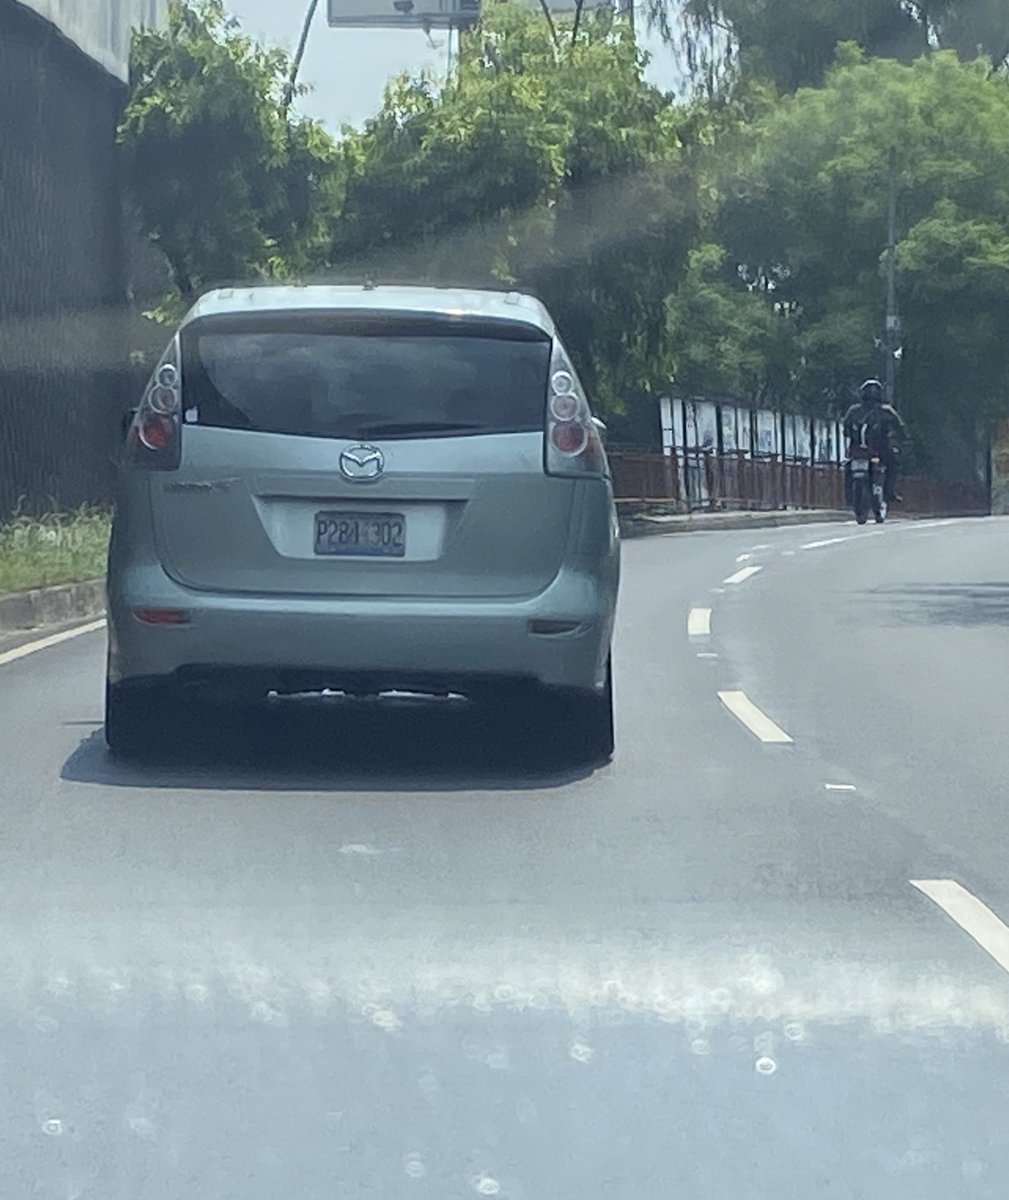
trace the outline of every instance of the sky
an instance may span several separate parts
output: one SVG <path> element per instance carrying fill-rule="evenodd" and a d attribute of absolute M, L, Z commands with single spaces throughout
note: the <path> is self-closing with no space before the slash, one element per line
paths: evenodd
<path fill-rule="evenodd" d="M 386 80 L 403 71 L 415 72 L 427 66 L 443 73 L 447 66 L 446 32 L 435 31 L 432 46 L 421 30 L 366 30 L 332 29 L 327 25 L 324 0 L 313 27 L 302 70 L 301 82 L 312 86 L 311 94 L 300 99 L 298 109 L 337 130 L 345 123 L 359 126 L 380 107 Z M 294 51 L 309 0 L 231 0 L 229 7 L 249 34 Z M 672 88 L 675 75 L 669 52 L 651 38 L 644 41 L 655 58 L 649 74 L 660 87 Z"/>

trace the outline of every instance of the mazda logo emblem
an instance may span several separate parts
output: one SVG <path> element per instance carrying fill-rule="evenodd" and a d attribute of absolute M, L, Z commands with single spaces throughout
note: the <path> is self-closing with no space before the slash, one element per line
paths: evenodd
<path fill-rule="evenodd" d="M 341 472 L 346 479 L 354 481 L 367 481 L 377 479 L 384 471 L 385 461 L 382 451 L 373 445 L 360 444 L 344 449 L 340 454 L 339 465 Z"/>

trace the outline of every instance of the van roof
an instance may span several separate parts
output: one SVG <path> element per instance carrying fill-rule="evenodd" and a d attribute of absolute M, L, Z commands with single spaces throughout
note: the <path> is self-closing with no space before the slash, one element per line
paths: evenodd
<path fill-rule="evenodd" d="M 404 314 L 424 314 L 509 320 L 536 327 L 552 337 L 556 328 L 544 305 L 535 298 L 524 293 L 415 286 L 378 286 L 285 285 L 217 289 L 202 296 L 185 317 L 183 324 L 210 316 L 276 312 L 335 310 L 360 313 L 386 312 Z"/>

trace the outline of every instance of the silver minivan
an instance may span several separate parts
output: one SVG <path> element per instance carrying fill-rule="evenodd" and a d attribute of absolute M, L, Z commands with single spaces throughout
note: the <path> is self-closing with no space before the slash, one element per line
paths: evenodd
<path fill-rule="evenodd" d="M 406 692 L 514 705 L 531 696 L 551 710 L 565 744 L 591 759 L 607 759 L 613 751 L 611 644 L 619 576 L 618 524 L 600 427 L 549 315 L 540 302 L 522 294 L 425 288 L 295 286 L 218 290 L 201 299 L 182 322 L 151 378 L 126 433 L 108 568 L 109 645 L 105 733 L 111 750 L 128 755 L 147 749 L 168 716 L 198 699 L 250 701 L 327 691 L 354 697 Z"/>

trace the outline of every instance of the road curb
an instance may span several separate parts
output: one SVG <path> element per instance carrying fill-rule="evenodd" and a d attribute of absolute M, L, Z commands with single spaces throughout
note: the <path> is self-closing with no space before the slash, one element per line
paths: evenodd
<path fill-rule="evenodd" d="M 0 633 L 9 633 L 98 617 L 104 613 L 106 600 L 104 579 L 37 589 L 0 597 Z"/>
<path fill-rule="evenodd" d="M 697 532 L 753 530 L 847 521 L 851 515 L 845 511 L 823 510 L 795 510 L 775 512 L 754 512 L 675 514 L 658 513 L 654 511 L 634 512 L 620 511 L 621 532 L 624 537 L 634 537 Z"/>

